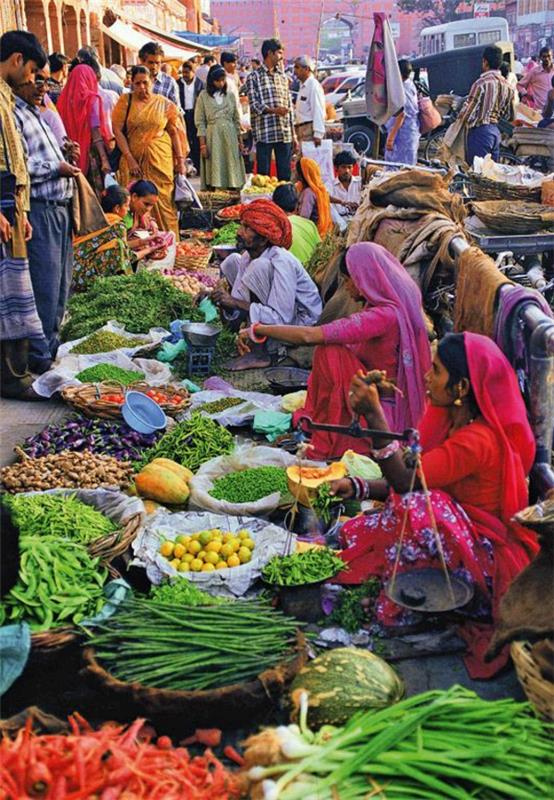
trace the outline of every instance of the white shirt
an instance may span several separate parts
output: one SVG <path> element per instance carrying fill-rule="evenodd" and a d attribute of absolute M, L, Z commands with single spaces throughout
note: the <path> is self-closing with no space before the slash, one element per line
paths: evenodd
<path fill-rule="evenodd" d="M 319 138 L 324 138 L 325 134 L 325 122 L 326 114 L 324 93 L 321 85 L 313 75 L 310 75 L 306 81 L 302 84 L 297 98 L 296 109 L 296 118 L 297 124 L 308 122 L 312 122 L 315 136 Z"/>
<path fill-rule="evenodd" d="M 182 84 L 184 88 L 184 110 L 192 110 L 194 107 L 194 88 L 195 80 L 194 77 L 190 84 L 187 84 L 183 79 Z"/>
<path fill-rule="evenodd" d="M 361 181 L 361 177 L 357 176 L 352 176 L 348 189 L 345 189 L 343 185 L 338 178 L 334 179 L 331 185 L 328 186 L 329 196 L 348 202 L 360 203 L 362 186 Z M 337 211 L 342 216 L 352 215 L 348 208 L 342 205 L 336 204 Z"/>
<path fill-rule="evenodd" d="M 239 77 L 237 73 L 231 74 L 227 73 L 226 75 L 227 93 L 233 95 L 236 101 L 237 106 L 239 110 L 239 115 L 241 111 L 239 95 L 239 85 L 240 81 Z"/>

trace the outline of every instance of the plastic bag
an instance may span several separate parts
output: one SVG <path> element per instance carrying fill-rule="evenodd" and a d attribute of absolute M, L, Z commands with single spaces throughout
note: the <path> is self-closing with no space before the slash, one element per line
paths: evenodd
<path fill-rule="evenodd" d="M 280 408 L 281 397 L 257 392 L 249 392 L 235 389 L 229 385 L 229 390 L 205 390 L 195 394 L 190 405 L 179 419 L 186 418 L 201 405 L 229 397 L 235 397 L 244 399 L 244 403 L 236 405 L 213 414 L 209 414 L 210 418 L 218 422 L 225 427 L 239 427 L 252 421 L 259 411 L 276 411 Z"/>
<path fill-rule="evenodd" d="M 176 204 L 181 203 L 187 206 L 192 206 L 196 208 L 202 208 L 200 201 L 192 184 L 185 175 L 178 174 L 175 178 L 175 192 L 174 199 Z"/>
<path fill-rule="evenodd" d="M 189 486 L 190 490 L 189 507 L 193 509 L 200 509 L 222 514 L 253 516 L 261 516 L 269 514 L 279 506 L 281 499 L 280 493 L 276 492 L 254 502 L 242 503 L 232 503 L 212 497 L 209 493 L 213 487 L 215 480 L 233 472 L 241 471 L 248 468 L 267 466 L 287 467 L 297 462 L 295 457 L 281 450 L 264 446 L 257 446 L 246 444 L 236 448 L 232 454 L 212 459 L 201 466 L 190 482 Z"/>
<path fill-rule="evenodd" d="M 264 566 L 276 555 L 286 555 L 295 551 L 297 537 L 286 530 L 259 518 L 226 516 L 205 512 L 184 512 L 172 513 L 164 509 L 160 509 L 153 514 L 148 516 L 144 527 L 132 545 L 135 557 L 131 565 L 144 567 L 151 583 L 160 584 L 164 578 L 185 578 L 212 595 L 232 597 L 244 595 L 254 580 L 260 576 Z M 190 535 L 209 528 L 219 528 L 233 532 L 246 528 L 255 543 L 252 560 L 240 566 L 213 572 L 177 572 L 164 557 L 159 554 L 160 541 L 165 539 L 174 540 L 179 534 Z"/>
<path fill-rule="evenodd" d="M 306 402 L 307 394 L 307 390 L 302 390 L 284 395 L 281 399 L 280 410 L 286 413 L 292 413 L 299 409 L 304 407 Z"/>
<path fill-rule="evenodd" d="M 382 472 L 378 464 L 373 460 L 365 455 L 359 454 L 352 450 L 347 450 L 342 456 L 341 461 L 348 471 L 349 477 L 356 477 L 368 480 L 378 480 L 382 478 Z"/>
<path fill-rule="evenodd" d="M 292 419 L 292 414 L 284 413 L 279 411 L 267 410 L 260 410 L 255 413 L 253 424 L 253 431 L 265 434 L 268 441 L 273 442 L 281 435 L 289 431 Z"/>
<path fill-rule="evenodd" d="M 333 154 L 333 142 L 329 139 L 323 139 L 318 147 L 312 142 L 301 142 L 302 155 L 315 161 L 319 165 L 323 183 L 331 185 L 334 179 Z"/>

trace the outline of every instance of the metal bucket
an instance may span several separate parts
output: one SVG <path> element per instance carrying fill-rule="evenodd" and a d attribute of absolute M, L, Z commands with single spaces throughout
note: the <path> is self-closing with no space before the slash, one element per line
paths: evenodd
<path fill-rule="evenodd" d="M 297 619 L 309 623 L 315 623 L 321 620 L 324 616 L 321 604 L 321 590 L 325 581 L 320 582 L 295 586 L 284 586 L 276 587 L 278 592 L 279 606 L 284 613 Z"/>

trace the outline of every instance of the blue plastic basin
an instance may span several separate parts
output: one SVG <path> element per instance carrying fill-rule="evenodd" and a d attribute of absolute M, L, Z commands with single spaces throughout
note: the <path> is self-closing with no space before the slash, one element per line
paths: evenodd
<path fill-rule="evenodd" d="M 158 404 L 152 399 L 146 395 L 135 391 L 127 391 L 125 398 L 125 402 L 122 407 L 122 414 L 125 421 L 131 428 L 140 433 L 149 434 L 166 427 L 167 423 L 167 418 L 165 414 Z"/>

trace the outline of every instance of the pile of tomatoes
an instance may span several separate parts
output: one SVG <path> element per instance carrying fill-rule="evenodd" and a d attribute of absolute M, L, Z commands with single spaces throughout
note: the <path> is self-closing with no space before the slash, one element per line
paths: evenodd
<path fill-rule="evenodd" d="M 153 388 L 144 393 L 160 405 L 179 405 L 186 399 L 179 394 L 174 394 L 170 395 L 160 389 Z M 109 394 L 103 395 L 102 399 L 107 402 L 110 402 L 122 405 L 125 401 L 125 396 L 120 393 L 111 393 Z"/>

